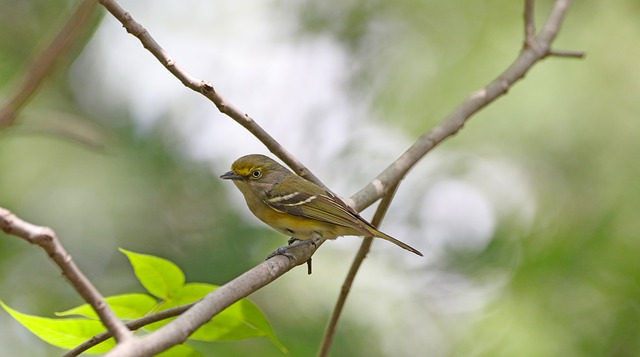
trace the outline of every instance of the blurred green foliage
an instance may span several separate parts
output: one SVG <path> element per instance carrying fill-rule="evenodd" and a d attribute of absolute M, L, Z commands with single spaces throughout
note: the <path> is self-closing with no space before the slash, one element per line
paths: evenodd
<path fill-rule="evenodd" d="M 536 197 L 535 221 L 527 229 L 503 222 L 488 247 L 480 253 L 454 252 L 445 258 L 446 268 L 478 281 L 505 280 L 487 306 L 479 307 L 451 326 L 444 326 L 447 347 L 434 354 L 493 356 L 607 355 L 632 356 L 640 349 L 640 221 L 637 217 L 640 210 L 640 120 L 640 72 L 637 64 L 640 53 L 640 2 L 630 0 L 613 2 L 574 1 L 555 47 L 587 51 L 586 60 L 549 58 L 536 66 L 509 94 L 474 117 L 457 136 L 437 149 L 503 156 L 522 164 Z M 53 227 L 84 271 L 104 293 L 109 295 L 141 289 L 126 273 L 126 262 L 117 252 L 117 247 L 169 257 L 185 271 L 189 280 L 221 284 L 250 268 L 275 247 L 277 240 L 257 238 L 271 233 L 246 224 L 229 208 L 217 177 L 208 165 L 187 161 L 170 129 L 162 123 L 142 136 L 123 108 L 113 108 L 112 117 L 95 118 L 83 110 L 68 89 L 67 66 L 63 65 L 23 112 L 14 126 L 0 133 L 0 203 L 28 221 Z M 352 61 L 348 93 L 355 101 L 369 99 L 377 116 L 412 137 L 431 128 L 469 93 L 490 81 L 514 59 L 522 45 L 522 1 L 404 1 L 388 2 L 355 0 L 343 2 L 311 2 L 299 5 L 276 3 L 282 12 L 298 18 L 297 41 L 327 35 L 343 44 Z M 82 303 L 40 251 L 20 241 L 0 234 L 0 297 L 15 309 L 43 316 Z M 26 62 L 71 9 L 72 1 L 31 1 L 0 2 L 0 94 L 11 93 Z M 278 281 L 256 297 L 282 341 L 296 357 L 316 354 L 329 311 L 302 313 L 295 309 L 278 308 L 273 299 L 286 299 Z M 386 327 L 366 325 L 345 318 L 337 333 L 333 355 L 393 356 L 371 339 Z M 60 351 L 32 345 L 6 316 L 0 315 L 0 336 L 20 335 L 20 339 L 0 337 L 4 347 L 23 355 L 59 355 Z M 278 356 L 282 354 L 265 340 L 222 343 L 210 348 L 211 354 Z M 537 19 L 540 25 L 552 1 L 538 1 Z M 59 129 L 69 129 L 87 140 L 80 142 L 59 135 Z M 337 292 L 343 272 L 337 273 L 334 288 Z"/>

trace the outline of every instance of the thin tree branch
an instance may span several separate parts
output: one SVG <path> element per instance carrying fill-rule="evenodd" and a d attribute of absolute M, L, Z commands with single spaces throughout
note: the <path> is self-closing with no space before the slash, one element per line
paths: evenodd
<path fill-rule="evenodd" d="M 128 329 L 134 331 L 152 323 L 175 317 L 180 315 L 193 306 L 196 303 L 191 303 L 155 313 L 151 315 L 146 316 L 139 319 L 127 322 L 125 325 Z M 62 357 L 74 357 L 79 355 L 90 348 L 108 339 L 114 335 L 109 331 L 105 331 L 105 332 L 95 336 L 74 348 L 63 355 Z"/>
<path fill-rule="evenodd" d="M 80 3 L 70 18 L 48 45 L 34 60 L 30 66 L 24 72 L 25 76 L 21 84 L 8 101 L 0 110 L 0 130 L 12 124 L 20 110 L 36 92 L 47 76 L 52 73 L 60 57 L 71 48 L 74 42 L 87 26 L 95 11 L 97 3 L 95 0 L 87 0 Z"/>
<path fill-rule="evenodd" d="M 537 41 L 545 51 L 549 50 L 559 31 L 567 11 L 571 3 L 571 0 L 556 0 L 552 9 L 543 27 L 537 36 Z"/>
<path fill-rule="evenodd" d="M 555 52 L 549 49 L 559 30 L 571 0 L 556 0 L 545 25 L 535 39 L 535 49 L 526 44 L 512 65 L 511 65 L 493 81 L 483 88 L 471 94 L 440 123 L 428 132 L 419 137 L 415 143 L 371 182 L 352 197 L 350 204 L 359 210 L 367 207 L 384 195 L 389 189 L 403 178 L 424 156 L 439 144 L 449 137 L 455 135 L 464 125 L 468 119 L 482 109 L 502 96 L 521 79 L 538 62 Z"/>
<path fill-rule="evenodd" d="M 360 268 L 369 251 L 373 241 L 373 237 L 365 237 L 353 261 L 349 271 L 343 283 L 340 294 L 337 300 L 329 322 L 326 328 L 319 354 L 319 357 L 327 357 L 333 341 L 338 321 L 342 312 L 356 275 Z M 396 193 L 399 184 L 395 184 L 389 191 L 387 195 L 383 197 L 380 204 L 377 209 L 371 222 L 376 228 L 380 225 Z"/>
<path fill-rule="evenodd" d="M 551 49 L 547 52 L 549 56 L 559 57 L 563 57 L 580 59 L 585 57 L 586 55 L 584 51 L 568 50 L 559 50 Z"/>
<path fill-rule="evenodd" d="M 525 0 L 524 19 L 524 45 L 533 48 L 535 51 L 536 47 L 536 40 L 535 11 L 535 0 Z"/>
<path fill-rule="evenodd" d="M 0 229 L 9 235 L 21 238 L 30 243 L 41 247 L 58 266 L 64 275 L 74 288 L 82 297 L 96 312 L 105 326 L 115 337 L 118 342 L 124 342 L 134 337 L 125 326 L 115 315 L 98 291 L 80 270 L 74 262 L 71 256 L 65 249 L 56 235 L 54 231 L 47 227 L 37 226 L 23 220 L 16 216 L 8 210 L 0 207 Z"/>
<path fill-rule="evenodd" d="M 140 24 L 114 0 L 98 0 L 116 19 L 122 23 L 127 32 L 139 39 L 143 46 L 157 58 L 160 63 L 188 88 L 200 93 L 213 102 L 220 112 L 227 115 L 248 130 L 274 154 L 295 171 L 299 175 L 321 186 L 325 187 L 320 180 L 251 118 L 220 95 L 210 82 L 198 79 L 193 76 L 175 61 L 154 39 L 144 27 Z"/>

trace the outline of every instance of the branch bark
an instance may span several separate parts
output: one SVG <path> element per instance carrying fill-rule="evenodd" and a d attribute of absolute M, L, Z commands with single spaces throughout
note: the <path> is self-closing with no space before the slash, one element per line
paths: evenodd
<path fill-rule="evenodd" d="M 0 207 L 0 229 L 9 235 L 21 238 L 30 243 L 41 247 L 61 270 L 63 274 L 74 288 L 82 297 L 96 312 L 105 326 L 112 334 L 118 342 L 124 342 L 133 338 L 132 334 L 129 330 L 115 315 L 99 292 L 81 271 L 74 262 L 71 256 L 64 248 L 54 231 L 47 227 L 37 226 L 23 220 L 16 216 L 8 210 Z"/>
<path fill-rule="evenodd" d="M 368 186 L 356 194 L 354 200 L 364 201 L 363 206 L 372 203 L 381 192 L 385 195 L 381 204 L 389 204 L 401 180 L 417 162 L 436 146 L 447 138 L 456 134 L 468 119 L 487 105 L 506 93 L 519 79 L 523 78 L 530 68 L 537 62 L 550 55 L 581 58 L 585 53 L 574 51 L 556 51 L 551 49 L 551 43 L 555 38 L 570 2 L 562 0 L 557 1 L 543 30 L 536 37 L 535 16 L 535 5 L 533 0 L 525 0 L 524 21 L 525 25 L 524 44 L 523 49 L 512 65 L 495 80 L 485 87 L 471 95 L 442 122 L 429 132 L 420 137 L 416 143 L 391 165 Z M 352 264 L 343 286 L 325 333 L 319 354 L 320 357 L 328 356 L 338 320 L 355 277 L 372 244 L 372 238 L 365 238 Z M 391 177 L 386 185 L 384 180 L 386 176 Z"/>
<path fill-rule="evenodd" d="M 270 283 L 294 267 L 305 263 L 323 242 L 319 242 L 316 246 L 309 244 L 298 247 L 288 251 L 294 258 L 289 258 L 285 256 L 276 256 L 262 263 L 228 283 L 213 291 L 200 301 L 196 303 L 175 320 L 156 331 L 141 338 L 135 338 L 117 344 L 115 348 L 106 355 L 110 357 L 131 356 L 148 356 L 156 354 L 183 342 L 200 327 L 220 312 L 235 302 L 247 296 Z"/>
<path fill-rule="evenodd" d="M 125 325 L 129 330 L 134 331 L 152 323 L 160 321 L 177 316 L 181 315 L 195 304 L 195 303 L 179 306 L 171 309 L 165 310 L 143 317 L 139 319 L 127 322 Z M 62 357 L 74 357 L 79 355 L 90 348 L 112 337 L 113 335 L 110 331 L 106 331 L 93 337 L 64 354 Z"/>
<path fill-rule="evenodd" d="M 365 237 L 356 255 L 348 273 L 343 283 L 340 294 L 338 298 L 325 332 L 319 354 L 319 357 L 323 357 L 327 356 L 331 347 L 338 323 L 349 293 L 358 271 L 371 248 L 373 241 L 373 237 Z M 371 222 L 376 228 L 380 225 L 394 197 L 399 185 L 397 184 L 391 188 L 389 192 L 382 200 L 375 213 Z"/>
<path fill-rule="evenodd" d="M 565 51 L 551 50 L 551 44 L 556 37 L 571 0 L 556 0 L 555 4 L 548 17 L 545 26 L 533 40 L 533 45 L 526 38 L 525 45 L 517 58 L 507 69 L 488 85 L 472 93 L 439 124 L 428 132 L 419 137 L 415 143 L 371 182 L 352 197 L 352 206 L 361 209 L 367 207 L 381 197 L 385 195 L 389 188 L 397 183 L 430 151 L 449 137 L 454 135 L 463 127 L 467 120 L 489 104 L 506 94 L 515 83 L 522 79 L 535 64 L 548 56 L 553 56 L 557 53 L 565 53 Z M 527 0 L 527 4 L 532 3 L 526 6 L 527 11 L 533 11 L 533 0 Z M 582 57 L 585 53 L 579 52 L 571 52 L 577 55 L 572 57 Z M 524 15 L 532 21 L 533 15 Z"/>
<path fill-rule="evenodd" d="M 219 94 L 211 83 L 194 77 L 180 65 L 161 47 L 144 27 L 139 23 L 115 1 L 111 0 L 98 0 L 116 19 L 122 23 L 127 32 L 139 39 L 145 49 L 155 56 L 162 65 L 187 87 L 202 94 L 214 104 L 220 112 L 227 115 L 249 131 L 259 140 L 275 155 L 295 171 L 299 175 L 325 188 L 321 181 L 298 160 L 281 145 L 247 114 L 243 112 Z"/>

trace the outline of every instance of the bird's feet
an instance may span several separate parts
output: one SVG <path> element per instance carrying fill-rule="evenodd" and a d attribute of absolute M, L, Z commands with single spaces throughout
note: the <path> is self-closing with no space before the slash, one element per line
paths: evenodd
<path fill-rule="evenodd" d="M 287 251 L 291 249 L 291 248 L 290 244 L 289 246 L 285 246 L 281 247 L 278 248 L 267 256 L 265 260 L 267 260 L 279 255 L 282 255 L 288 258 L 293 261 L 295 261 L 295 257 L 290 253 Z"/>
<path fill-rule="evenodd" d="M 295 262 L 295 257 L 290 253 L 288 251 L 294 248 L 305 245 L 311 244 L 315 247 L 317 247 L 317 240 L 315 239 L 300 240 L 292 236 L 288 241 L 289 245 L 277 248 L 276 250 L 267 256 L 266 260 L 270 259 L 278 255 L 282 255 Z M 312 272 L 312 262 L 310 257 L 306 262 L 307 263 L 308 271 L 309 276 Z"/>

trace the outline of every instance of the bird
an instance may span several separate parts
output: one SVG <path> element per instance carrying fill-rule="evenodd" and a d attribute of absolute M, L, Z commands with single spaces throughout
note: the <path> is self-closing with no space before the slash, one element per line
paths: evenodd
<path fill-rule="evenodd" d="M 239 158 L 232 164 L 231 170 L 221 175 L 222 179 L 231 180 L 243 195 L 250 211 L 260 220 L 277 231 L 291 237 L 289 241 L 290 245 L 277 250 L 268 257 L 281 254 L 287 255 L 287 247 L 293 247 L 292 242 L 315 244 L 318 240 L 334 239 L 340 236 L 370 236 L 383 239 L 417 255 L 424 256 L 421 252 L 405 243 L 379 230 L 361 216 L 340 198 L 328 190 L 299 176 L 269 157 L 261 154 L 250 154 Z"/>

